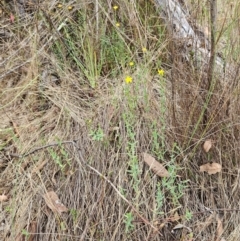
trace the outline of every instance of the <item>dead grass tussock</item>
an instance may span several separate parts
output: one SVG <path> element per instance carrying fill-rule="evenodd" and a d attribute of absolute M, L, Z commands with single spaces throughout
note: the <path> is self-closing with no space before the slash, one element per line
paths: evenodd
<path fill-rule="evenodd" d="M 144 3 L 130 5 L 126 3 L 119 4 L 119 12 L 114 12 L 109 2 L 100 5 L 99 14 L 92 2 L 75 4 L 72 11 L 67 10 L 67 6 L 57 7 L 57 2 L 42 1 L 38 10 L 29 9 L 24 16 L 8 3 L 4 5 L 1 21 L 7 32 L 1 40 L 0 88 L 1 104 L 0 110 L 1 118 L 0 129 L 1 161 L 0 194 L 6 193 L 10 200 L 1 204 L 0 220 L 4 227 L 0 234 L 4 240 L 13 240 L 21 236 L 24 230 L 25 236 L 33 222 L 37 222 L 38 240 L 101 240 L 187 240 L 188 234 L 186 230 L 171 231 L 177 222 L 170 218 L 177 214 L 181 216 L 179 222 L 191 228 L 195 240 L 210 240 L 217 234 L 217 220 L 214 213 L 219 213 L 223 222 L 224 236 L 230 241 L 237 239 L 239 184 L 238 158 L 239 154 L 238 125 L 238 84 L 236 80 L 229 87 L 214 86 L 212 99 L 207 105 L 207 111 L 210 115 L 207 121 L 199 120 L 202 109 L 206 102 L 206 86 L 204 70 L 196 70 L 193 63 L 187 63 L 180 60 L 180 52 L 176 50 L 179 43 L 172 47 L 169 35 L 159 42 L 158 35 L 161 22 L 156 22 L 157 16 L 153 5 Z M 174 180 L 174 185 L 184 180 L 189 180 L 183 196 L 174 204 L 173 194 L 143 163 L 141 155 L 143 151 L 153 155 L 169 168 L 172 161 L 177 168 L 177 175 Z M 52 212 L 46 205 L 42 196 L 49 190 L 54 190 L 70 212 L 59 215 Z M 199 166 L 209 162 L 219 162 L 223 168 L 222 172 L 211 176 L 199 173 Z M 44 148 L 22 158 L 15 158 L 34 148 L 57 142 L 60 144 Z M 126 216 L 132 212 L 134 229 L 126 234 Z M 209 153 L 205 153 L 200 145 L 210 138 L 215 141 Z M 110 181 L 135 208 L 135 212 L 105 179 Z M 132 173 L 135 163 L 130 160 L 135 158 L 138 160 L 137 185 Z M 166 81 L 161 80 L 157 73 L 159 65 L 164 66 Z M 163 236 L 153 230 L 151 226 L 139 218 L 139 214 L 157 227 Z M 160 195 L 159 186 L 163 196 L 161 209 L 157 211 L 158 201 L 156 194 Z M 126 75 L 132 75 L 133 83 L 129 85 L 123 82 Z M 123 28 L 117 31 L 113 24 L 115 20 L 121 21 Z M 105 51 L 101 52 L 99 38 L 104 37 Z M 16 17 L 13 23 L 8 23 L 8 17 L 11 11 Z M 82 32 L 73 34 L 72 29 L 76 31 L 80 20 Z M 135 59 L 135 66 L 131 69 L 127 65 L 131 59 Z M 193 215 L 189 221 L 185 216 L 188 209 Z M 149 21 L 145 11 L 153 12 Z M 87 45 L 89 38 L 93 43 L 89 49 Z M 148 53 L 142 53 L 142 47 L 147 47 Z M 88 165 L 94 167 L 101 175 L 90 169 Z M 174 142 L 180 150 L 174 149 Z M 92 55 L 95 59 L 87 58 Z M 67 143 L 61 141 L 75 141 Z M 101 66 L 100 70 L 95 68 Z"/>

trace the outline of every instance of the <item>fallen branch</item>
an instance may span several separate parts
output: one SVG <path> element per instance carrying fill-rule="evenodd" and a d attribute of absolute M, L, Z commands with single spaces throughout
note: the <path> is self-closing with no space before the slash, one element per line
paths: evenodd
<path fill-rule="evenodd" d="M 78 140 L 73 140 L 71 141 L 55 142 L 48 144 L 43 146 L 37 147 L 21 155 L 21 154 L 14 153 L 10 153 L 9 156 L 19 158 L 23 158 L 33 154 L 38 151 L 42 150 L 49 147 L 58 146 L 64 144 L 72 144 L 76 142 Z"/>

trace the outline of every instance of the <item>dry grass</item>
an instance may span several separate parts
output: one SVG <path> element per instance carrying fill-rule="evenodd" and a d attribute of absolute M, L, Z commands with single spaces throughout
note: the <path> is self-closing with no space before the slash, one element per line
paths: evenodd
<path fill-rule="evenodd" d="M 37 4 L 30 1 L 25 5 L 9 2 L 1 3 L 0 30 L 0 130 L 0 195 L 6 194 L 9 200 L 0 204 L 0 240 L 7 240 L 55 240 L 182 240 L 218 240 L 217 222 L 221 220 L 223 227 L 223 237 L 229 241 L 239 240 L 239 139 L 239 79 L 238 67 L 239 57 L 236 21 L 239 17 L 239 4 L 233 3 L 229 12 L 223 11 L 219 22 L 220 39 L 219 44 L 224 44 L 223 53 L 225 60 L 233 66 L 233 75 L 216 79 L 209 104 L 205 98 L 207 93 L 206 70 L 195 66 L 193 62 L 182 61 L 181 44 L 168 34 L 154 4 L 146 1 L 118 1 L 83 1 L 63 3 L 42 0 Z M 152 173 L 142 160 L 141 152 L 148 152 L 165 165 L 171 174 L 170 179 L 161 179 Z M 52 212 L 46 205 L 43 195 L 51 189 L 70 211 L 60 214 Z M 208 162 L 219 162 L 223 167 L 222 172 L 211 176 L 199 172 L 199 166 Z M 195 4 L 188 6 L 199 25 L 203 27 L 208 10 Z M 201 147 L 205 139 L 214 139 L 214 147 L 205 154 Z M 202 118 L 201 113 L 205 104 L 208 114 L 207 119 Z M 124 78 L 129 75 L 133 78 L 132 84 L 126 84 Z M 157 69 L 165 69 L 164 77 L 158 75 Z M 171 231 L 179 223 L 187 227 Z M 25 154 L 38 147 L 43 147 L 29 154 Z M 9 18 L 12 13 L 15 17 L 13 22 Z M 128 66 L 132 60 L 135 66 Z M 112 9 L 116 3 L 118 10 Z"/>

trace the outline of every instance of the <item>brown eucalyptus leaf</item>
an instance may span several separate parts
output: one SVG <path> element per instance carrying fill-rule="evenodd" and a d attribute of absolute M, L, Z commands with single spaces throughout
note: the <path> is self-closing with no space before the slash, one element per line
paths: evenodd
<path fill-rule="evenodd" d="M 169 217 L 169 221 L 171 222 L 175 222 L 180 220 L 181 218 L 178 213 L 179 212 L 175 212 L 174 215 Z"/>
<path fill-rule="evenodd" d="M 53 191 L 49 191 L 51 192 L 48 192 L 43 196 L 48 207 L 54 212 L 56 212 L 60 214 L 63 212 L 67 212 L 68 210 L 61 202 L 58 197 L 56 193 Z"/>
<path fill-rule="evenodd" d="M 28 241 L 34 241 L 37 235 L 37 223 L 38 222 L 35 221 L 31 222 L 29 229 L 30 237 L 29 235 Z"/>
<path fill-rule="evenodd" d="M 204 142 L 203 147 L 203 148 L 206 153 L 209 152 L 210 148 L 211 150 L 212 144 L 212 140 L 210 139 L 208 139 Z"/>
<path fill-rule="evenodd" d="M 143 153 L 143 159 L 146 164 L 150 167 L 150 171 L 151 170 L 159 176 L 162 177 L 168 177 L 169 175 L 169 174 L 165 167 L 156 160 L 155 159 L 155 158 L 151 156 L 151 155 L 147 153 Z"/>
<path fill-rule="evenodd" d="M 208 173 L 209 175 L 219 173 L 217 172 L 221 172 L 222 168 L 222 166 L 218 163 L 206 163 L 208 164 L 201 165 L 200 168 L 200 172 L 204 172 L 204 171 Z"/>
<path fill-rule="evenodd" d="M 37 223 L 38 222 L 35 221 L 31 222 L 29 226 L 24 229 L 27 230 L 28 235 L 21 233 L 17 233 L 19 234 L 15 237 L 15 241 L 35 241 L 37 237 Z"/>
<path fill-rule="evenodd" d="M 174 227 L 173 226 L 172 232 L 177 229 L 187 228 L 185 229 L 189 230 L 189 232 L 192 232 L 191 228 L 188 227 L 180 223 L 178 224 Z"/>
<path fill-rule="evenodd" d="M 8 198 L 5 194 L 1 194 L 3 195 L 0 195 L 0 202 L 7 201 L 8 199 Z"/>
<path fill-rule="evenodd" d="M 221 241 L 221 237 L 223 233 L 223 225 L 222 221 L 219 217 L 219 216 L 216 217 L 217 223 L 216 238 L 216 240 L 214 241 Z"/>

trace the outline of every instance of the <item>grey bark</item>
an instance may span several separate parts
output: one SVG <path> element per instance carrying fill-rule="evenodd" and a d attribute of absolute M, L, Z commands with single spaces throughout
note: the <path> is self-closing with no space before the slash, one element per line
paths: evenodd
<path fill-rule="evenodd" d="M 198 29 L 191 23 L 191 17 L 188 11 L 182 7 L 178 0 L 155 0 L 156 4 L 160 9 L 160 15 L 164 20 L 168 29 L 172 34 L 174 40 L 183 43 L 182 54 L 187 61 L 189 61 L 190 53 L 194 53 L 195 60 L 201 68 L 208 65 L 211 54 L 211 44 L 207 37 Z M 226 64 L 223 58 L 217 55 L 216 54 L 215 61 L 215 70 L 214 74 L 220 74 L 222 79 L 225 74 L 232 75 L 232 70 L 231 66 Z"/>

